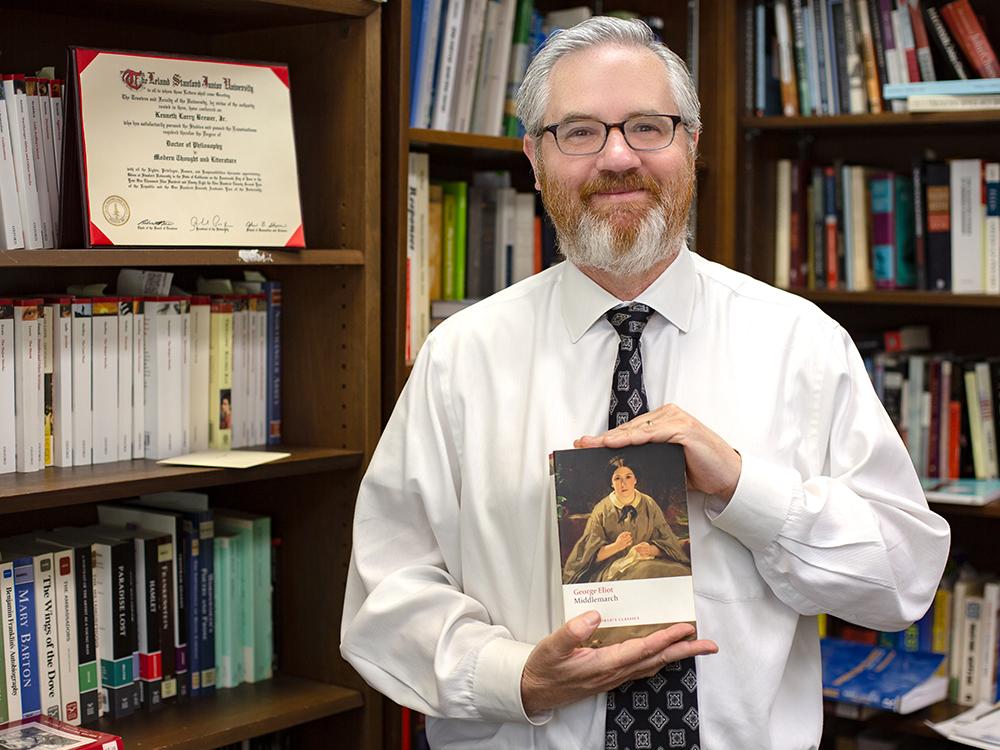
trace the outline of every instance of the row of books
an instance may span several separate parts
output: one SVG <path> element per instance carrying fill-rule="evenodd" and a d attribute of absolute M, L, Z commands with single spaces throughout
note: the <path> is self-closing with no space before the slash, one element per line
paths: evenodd
<path fill-rule="evenodd" d="M 117 718 L 241 684 L 269 679 L 273 675 L 272 548 L 270 517 L 236 510 L 210 507 L 207 495 L 190 491 L 143 496 L 127 503 L 98 505 L 99 524 L 80 528 L 64 527 L 0 539 L 0 625 L 4 639 L 0 649 L 0 722 L 42 715 L 76 725 L 87 724 L 105 715 Z"/>
<path fill-rule="evenodd" d="M 1000 293 L 1000 163 L 971 158 L 942 161 L 915 159 L 908 174 L 867 166 L 843 164 L 819 165 L 800 160 L 779 159 L 776 164 L 775 284 L 784 288 L 839 289 L 854 291 L 903 288 L 964 293 Z"/>
<path fill-rule="evenodd" d="M 828 115 L 907 111 L 910 96 L 915 98 L 913 110 L 928 107 L 924 97 L 1000 93 L 1000 88 L 972 89 L 960 82 L 970 79 L 995 79 L 1000 77 L 1000 63 L 969 0 L 760 0 L 748 8 L 748 59 L 747 100 L 758 115 Z"/>
<path fill-rule="evenodd" d="M 212 448 L 221 449 L 247 447 L 280 441 L 280 282 L 260 282 L 251 293 L 210 296 L 206 295 L 133 297 L 112 295 L 84 296 L 49 294 L 26 298 L 0 300 L 0 422 L 15 429 L 0 431 L 0 473 L 38 471 L 47 466 L 76 466 L 142 458 L 161 459 Z"/>
<path fill-rule="evenodd" d="M 49 69 L 35 76 L 3 75 L 0 91 L 3 101 L 0 111 L 0 220 L 3 228 L 0 234 L 0 249 L 26 248 L 31 249 L 52 248 L 57 246 L 59 230 L 63 117 L 62 84 Z"/>
<path fill-rule="evenodd" d="M 554 235 L 545 228 L 534 193 L 519 192 L 512 186 L 509 172 L 474 172 L 471 182 L 430 180 L 428 153 L 411 152 L 407 209 L 407 359 L 413 359 L 431 327 L 431 300 L 481 299 L 548 266 L 555 259 Z"/>

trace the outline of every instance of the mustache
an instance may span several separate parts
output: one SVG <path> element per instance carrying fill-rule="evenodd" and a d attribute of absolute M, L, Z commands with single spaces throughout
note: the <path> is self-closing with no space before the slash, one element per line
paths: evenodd
<path fill-rule="evenodd" d="M 648 175 L 644 175 L 637 172 L 629 172 L 625 173 L 610 173 L 602 174 L 585 184 L 580 191 L 580 199 L 586 203 L 594 194 L 621 191 L 646 190 L 655 201 L 660 201 L 662 191 L 660 185 Z"/>

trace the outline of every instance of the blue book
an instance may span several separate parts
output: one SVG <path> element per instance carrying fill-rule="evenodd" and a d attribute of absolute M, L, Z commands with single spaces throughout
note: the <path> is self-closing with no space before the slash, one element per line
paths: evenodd
<path fill-rule="evenodd" d="M 821 645 L 823 698 L 856 704 L 906 714 L 947 698 L 948 678 L 935 674 L 945 655 L 881 647 L 824 637 Z"/>
<path fill-rule="evenodd" d="M 266 374 L 266 420 L 268 444 L 280 444 L 281 438 L 281 281 L 269 281 L 262 284 L 262 291 L 266 297 L 267 333 Z"/>
<path fill-rule="evenodd" d="M 34 562 L 31 555 L 13 558 L 15 604 L 21 684 L 21 705 L 23 718 L 39 715 L 41 711 L 41 700 L 39 666 L 38 660 L 34 581 Z M 14 555 L 21 554 L 15 550 Z"/>
<path fill-rule="evenodd" d="M 930 502 L 976 506 L 986 505 L 1000 499 L 1000 480 L 979 480 L 968 478 L 946 479 L 920 478 L 926 499 Z"/>
<path fill-rule="evenodd" d="M 963 96 L 1000 94 L 1000 79 L 960 79 L 956 80 L 931 81 L 900 84 L 883 84 L 883 98 L 888 99 L 905 99 L 910 96 L 927 95 L 939 96 L 948 95 Z"/>

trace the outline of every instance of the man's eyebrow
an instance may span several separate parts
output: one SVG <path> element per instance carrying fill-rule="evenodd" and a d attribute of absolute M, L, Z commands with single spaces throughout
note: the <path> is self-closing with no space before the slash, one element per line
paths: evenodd
<path fill-rule="evenodd" d="M 604 121 L 592 114 L 580 111 L 571 111 L 564 114 L 560 119 L 555 122 L 567 122 L 579 120 L 594 120 L 600 122 Z M 652 109 L 647 110 L 635 110 L 627 114 L 623 117 L 623 121 L 639 116 L 643 116 L 660 113 Z"/>

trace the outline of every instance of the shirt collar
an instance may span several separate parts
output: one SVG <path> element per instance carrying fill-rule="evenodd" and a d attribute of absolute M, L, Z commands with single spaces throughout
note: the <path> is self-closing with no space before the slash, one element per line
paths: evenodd
<path fill-rule="evenodd" d="M 634 300 L 648 305 L 682 331 L 690 330 L 693 313 L 695 290 L 695 272 L 692 254 L 685 247 L 658 278 Z M 610 308 L 624 304 L 593 281 L 567 260 L 562 278 L 562 305 L 565 323 L 572 342 L 576 343 Z"/>

